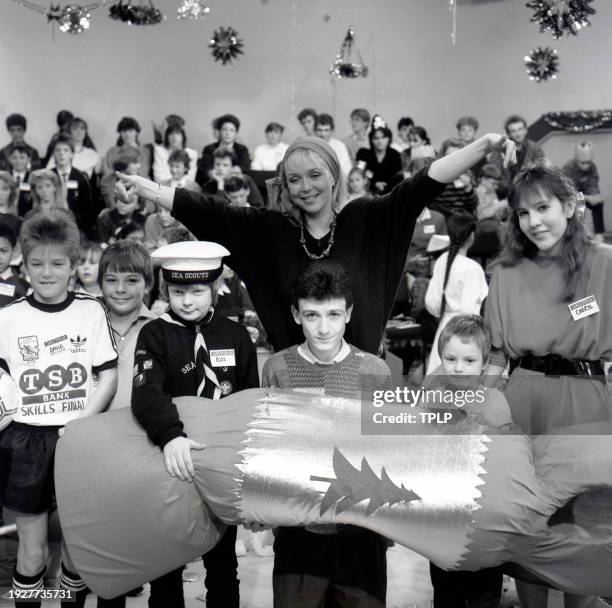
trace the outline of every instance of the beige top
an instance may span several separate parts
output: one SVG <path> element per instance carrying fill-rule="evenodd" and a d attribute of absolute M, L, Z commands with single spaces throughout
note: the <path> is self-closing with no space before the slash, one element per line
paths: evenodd
<path fill-rule="evenodd" d="M 494 348 L 504 350 L 492 353 L 490 362 L 496 365 L 505 365 L 505 354 L 515 359 L 528 353 L 538 356 L 556 354 L 568 359 L 612 361 L 612 247 L 602 245 L 595 248 L 588 268 L 583 270 L 586 275 L 581 288 L 571 302 L 563 301 L 561 295 L 564 288 L 563 272 L 556 258 L 523 259 L 517 266 L 505 268 L 499 266 L 495 269 L 487 301 L 485 318 L 491 334 L 491 343 Z M 599 312 L 574 320 L 568 306 L 589 296 L 594 296 Z"/>
<path fill-rule="evenodd" d="M 113 328 L 113 337 L 114 337 L 118 354 L 118 384 L 116 392 L 108 407 L 108 410 L 118 409 L 131 406 L 131 399 L 133 375 L 135 348 L 140 329 L 155 317 L 144 304 L 141 307 L 138 317 L 123 336 L 119 335 Z"/>

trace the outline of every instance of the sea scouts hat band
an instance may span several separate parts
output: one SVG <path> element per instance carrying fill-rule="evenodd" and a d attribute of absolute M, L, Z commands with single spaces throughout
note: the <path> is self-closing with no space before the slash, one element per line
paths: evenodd
<path fill-rule="evenodd" d="M 151 255 L 152 261 L 161 263 L 162 273 L 164 280 L 170 283 L 185 284 L 203 283 L 212 282 L 220 276 L 223 270 L 223 258 L 231 254 L 225 247 L 213 242 L 199 241 L 187 241 L 167 245 L 154 251 Z"/>
<path fill-rule="evenodd" d="M 169 283 L 182 284 L 205 283 L 215 281 L 223 272 L 223 267 L 211 270 L 176 270 L 162 267 L 162 275 L 165 281 Z"/>

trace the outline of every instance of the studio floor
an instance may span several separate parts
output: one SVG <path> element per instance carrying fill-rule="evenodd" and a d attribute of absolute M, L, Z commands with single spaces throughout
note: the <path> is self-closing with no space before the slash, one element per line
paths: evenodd
<path fill-rule="evenodd" d="M 430 582 L 428 561 L 408 549 L 396 545 L 388 550 L 388 585 L 387 604 L 388 608 L 431 608 L 432 590 Z M 241 597 L 241 608 L 272 608 L 271 578 L 273 561 L 273 557 L 259 557 L 249 553 L 239 559 L 239 570 Z M 188 565 L 186 572 L 193 575 L 197 580 L 184 584 L 186 608 L 206 608 L 202 596 L 204 591 L 203 580 L 204 573 L 201 560 Z M 145 585 L 145 591 L 140 597 L 128 598 L 127 608 L 147 608 L 148 589 Z M 561 608 L 563 604 L 561 593 L 551 592 L 548 608 Z M 514 594 L 506 594 L 502 602 L 503 608 L 512 608 L 514 604 Z M 86 608 L 96 608 L 96 597 L 92 594 L 87 599 Z M 43 604 L 45 608 L 59 607 L 59 602 L 47 601 Z M 10 602 L 0 600 L 0 606 L 13 606 Z"/>

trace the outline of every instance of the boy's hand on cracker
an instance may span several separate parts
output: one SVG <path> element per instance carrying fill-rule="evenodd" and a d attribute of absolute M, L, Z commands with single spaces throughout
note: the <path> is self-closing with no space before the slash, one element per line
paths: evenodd
<path fill-rule="evenodd" d="M 178 437 L 168 442 L 164 447 L 163 452 L 165 465 L 168 472 L 172 477 L 176 477 L 184 481 L 191 482 L 195 472 L 190 453 L 191 449 L 200 450 L 205 449 L 205 445 L 184 437 Z"/>

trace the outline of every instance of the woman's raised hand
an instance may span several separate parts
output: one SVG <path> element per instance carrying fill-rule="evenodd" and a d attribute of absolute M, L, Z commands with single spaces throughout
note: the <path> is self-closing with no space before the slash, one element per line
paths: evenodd
<path fill-rule="evenodd" d="M 503 157 L 503 167 L 506 168 L 517 163 L 516 154 L 516 143 L 503 135 L 492 133 L 486 135 L 489 143 L 489 150 Z"/>
<path fill-rule="evenodd" d="M 115 175 L 117 178 L 114 189 L 115 195 L 126 202 L 134 195 L 149 199 L 150 197 L 150 193 L 157 189 L 157 185 L 152 181 L 138 175 L 129 175 L 116 171 Z"/>

